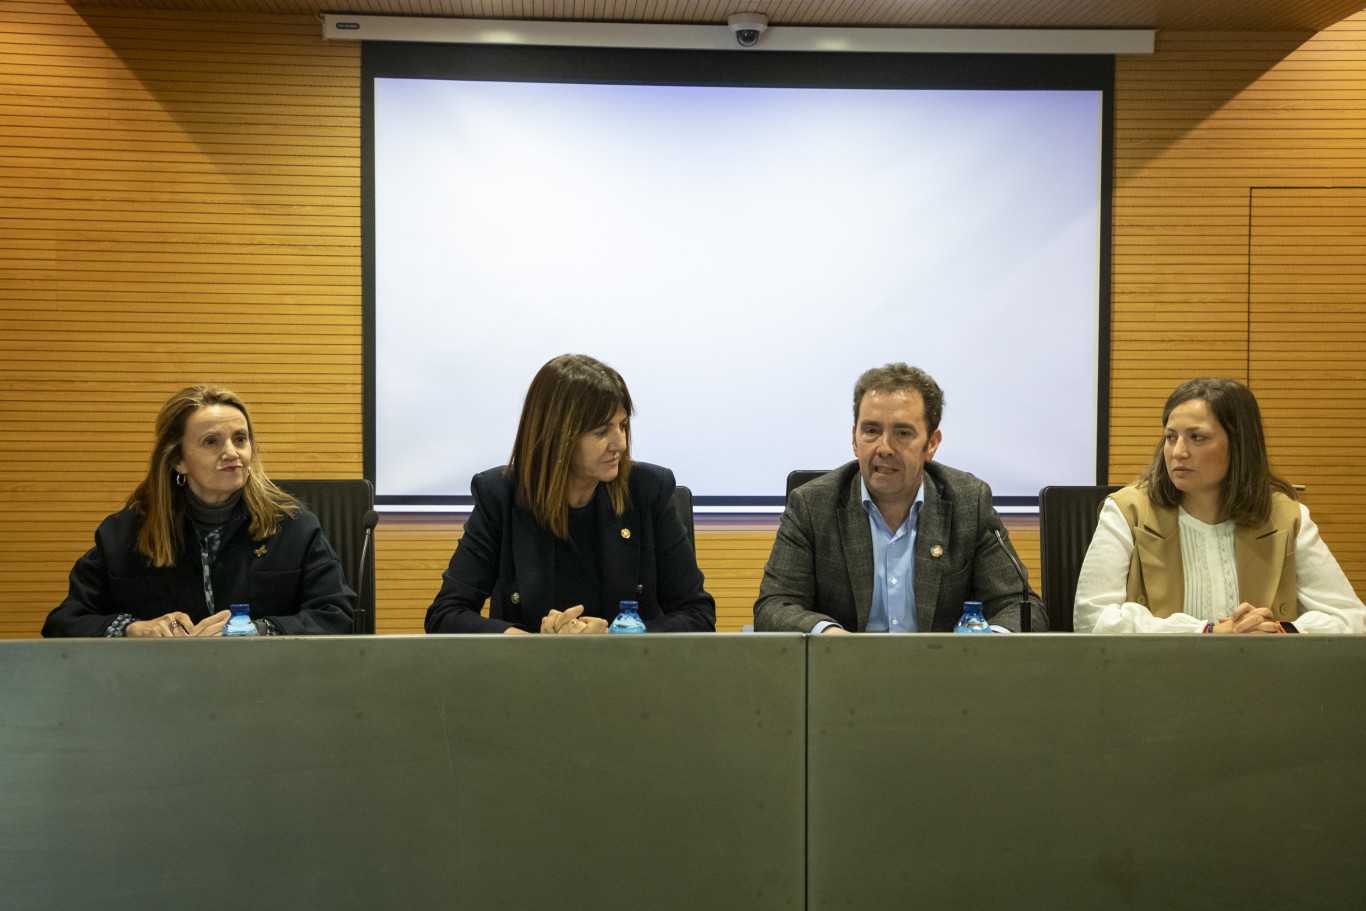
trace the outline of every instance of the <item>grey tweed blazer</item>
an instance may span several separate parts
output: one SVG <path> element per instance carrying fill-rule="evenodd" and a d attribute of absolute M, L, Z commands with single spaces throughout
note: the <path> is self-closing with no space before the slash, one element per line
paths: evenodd
<path fill-rule="evenodd" d="M 851 462 L 796 489 L 789 498 L 753 609 L 756 631 L 810 631 L 818 622 L 830 620 L 853 632 L 866 630 L 874 588 L 872 542 L 868 516 L 862 505 L 857 462 Z M 925 500 L 919 519 L 915 556 L 914 584 L 918 630 L 949 633 L 961 615 L 964 600 L 982 601 L 988 621 L 1016 631 L 1019 626 L 1020 579 L 1011 562 L 1014 550 L 993 506 L 989 486 L 971 474 L 930 461 L 924 468 Z M 1039 598 L 1030 588 L 1033 632 L 1047 630 L 1047 615 Z M 1011 555 L 1005 554 L 994 533 L 999 528 Z"/>

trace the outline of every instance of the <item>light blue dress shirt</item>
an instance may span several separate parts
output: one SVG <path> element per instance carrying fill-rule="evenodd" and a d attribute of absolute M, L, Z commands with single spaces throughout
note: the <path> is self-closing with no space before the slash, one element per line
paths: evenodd
<path fill-rule="evenodd" d="M 874 590 L 866 632 L 912 633 L 917 631 L 914 589 L 914 556 L 919 514 L 924 503 L 924 485 L 923 478 L 906 520 L 895 531 L 889 527 L 867 491 L 866 485 L 860 477 L 862 503 L 869 518 L 874 560 Z"/>

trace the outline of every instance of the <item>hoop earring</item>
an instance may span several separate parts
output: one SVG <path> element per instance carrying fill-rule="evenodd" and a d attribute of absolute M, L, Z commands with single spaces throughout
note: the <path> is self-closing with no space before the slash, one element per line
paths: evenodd
<path fill-rule="evenodd" d="M 179 473 L 175 473 L 175 482 L 177 486 L 181 487 L 185 487 L 186 483 L 186 475 Z"/>

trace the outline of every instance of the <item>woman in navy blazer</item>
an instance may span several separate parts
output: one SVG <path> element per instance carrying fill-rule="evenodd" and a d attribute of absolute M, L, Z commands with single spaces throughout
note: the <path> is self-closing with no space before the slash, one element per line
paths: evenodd
<path fill-rule="evenodd" d="M 246 404 L 235 392 L 220 386 L 203 384 L 185 388 L 166 401 L 156 419 L 155 440 L 146 475 L 120 512 L 105 518 L 95 535 L 95 545 L 72 567 L 68 597 L 50 613 L 42 629 L 43 636 L 180 638 L 220 636 L 233 603 L 246 603 L 260 635 L 338 634 L 351 632 L 355 595 L 345 583 L 340 560 L 322 532 L 317 518 L 267 478 Z"/>
<path fill-rule="evenodd" d="M 618 372 L 585 355 L 563 355 L 548 362 L 533 379 L 523 407 L 510 464 L 477 474 L 472 481 L 474 507 L 443 579 L 442 588 L 425 615 L 427 633 L 530 633 L 579 634 L 604 632 L 622 600 L 636 601 L 648 631 L 714 631 L 716 611 L 673 501 L 675 481 L 669 469 L 630 460 L 630 394 Z M 490 617 L 480 616 L 485 599 L 490 599 Z"/>

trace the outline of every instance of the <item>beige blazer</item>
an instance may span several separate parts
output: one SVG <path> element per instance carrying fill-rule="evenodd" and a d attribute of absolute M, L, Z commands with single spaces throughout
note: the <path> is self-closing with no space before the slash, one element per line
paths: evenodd
<path fill-rule="evenodd" d="M 1146 606 L 1155 617 L 1165 618 L 1184 609 L 1184 576 L 1177 509 L 1155 505 L 1149 499 L 1146 491 L 1131 485 L 1111 495 L 1131 528 L 1134 544 L 1127 584 L 1127 600 Z M 1277 619 L 1293 621 L 1298 614 L 1295 546 L 1300 526 L 1301 513 L 1298 503 L 1281 493 L 1273 491 L 1271 513 L 1267 522 L 1251 527 L 1238 526 L 1235 533 L 1235 553 L 1240 600 L 1258 607 L 1269 607 Z"/>

